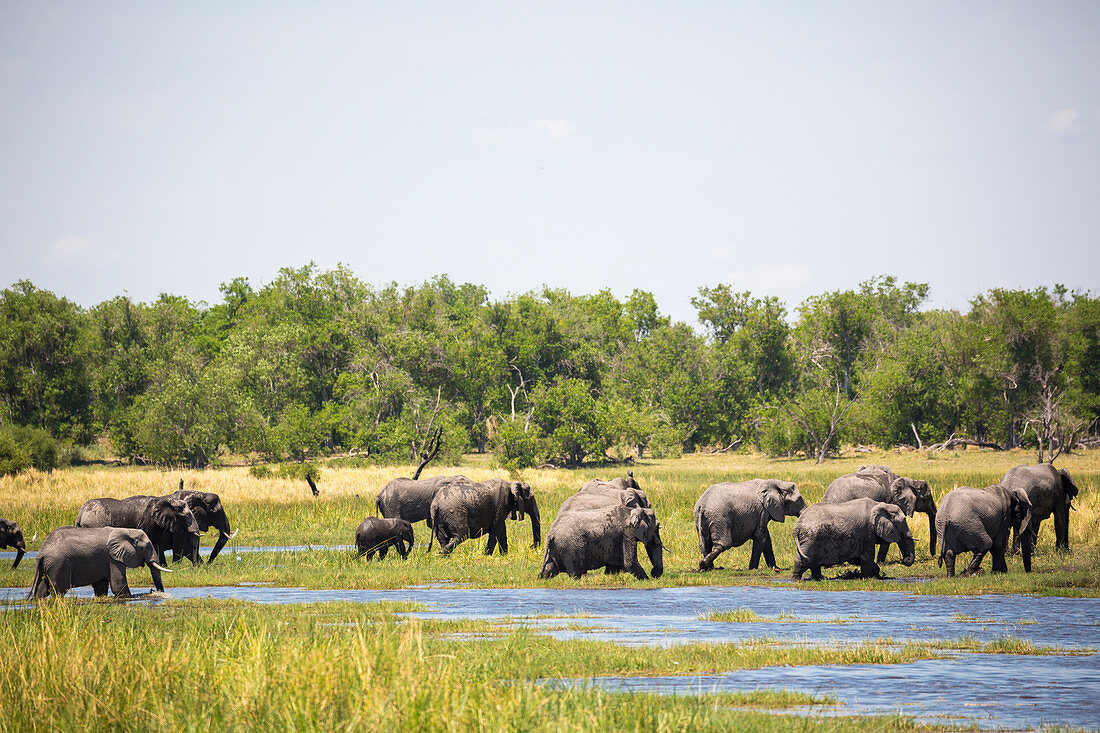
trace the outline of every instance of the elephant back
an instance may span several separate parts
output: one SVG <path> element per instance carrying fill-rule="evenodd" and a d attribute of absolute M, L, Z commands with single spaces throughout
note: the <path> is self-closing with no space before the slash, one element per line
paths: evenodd
<path fill-rule="evenodd" d="M 836 504 L 864 498 L 871 499 L 877 502 L 885 502 L 892 503 L 891 493 L 888 484 L 884 485 L 877 476 L 864 472 L 858 472 L 841 476 L 831 482 L 824 493 L 821 503 L 830 504 Z"/>

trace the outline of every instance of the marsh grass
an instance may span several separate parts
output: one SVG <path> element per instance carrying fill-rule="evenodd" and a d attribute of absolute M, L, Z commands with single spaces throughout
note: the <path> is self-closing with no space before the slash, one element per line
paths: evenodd
<path fill-rule="evenodd" d="M 869 645 L 843 650 L 770 647 L 766 645 L 697 645 L 645 651 L 592 641 L 557 641 L 521 630 L 491 641 L 459 640 L 447 636 L 470 628 L 470 623 L 404 620 L 396 615 L 405 607 L 392 604 L 316 604 L 276 607 L 221 601 L 171 602 L 160 608 L 62 600 L 38 604 L 34 609 L 4 613 L 0 634 L 0 730 L 240 730 L 244 729 L 345 730 L 723 730 L 746 727 L 756 730 L 912 729 L 910 722 L 895 718 L 806 720 L 744 710 L 745 706 L 773 709 L 824 701 L 797 693 L 769 691 L 698 696 L 633 695 L 542 685 L 538 681 L 574 679 L 578 676 L 696 674 L 775 664 L 892 663 L 937 655 L 934 650 L 915 646 L 894 650 Z"/>
<path fill-rule="evenodd" d="M 28 547 L 35 550 L 51 529 L 73 521 L 82 502 L 94 497 L 168 493 L 178 487 L 181 477 L 186 487 L 219 493 L 238 534 L 213 565 L 193 568 L 186 562 L 172 566 L 179 572 L 165 578 L 169 586 L 223 585 L 250 581 L 309 588 L 391 588 L 438 583 L 492 587 L 606 588 L 723 585 L 789 585 L 788 574 L 794 554 L 792 519 L 771 528 L 775 554 L 783 573 L 777 575 L 766 569 L 747 571 L 750 544 L 728 551 L 717 558 L 719 569 L 706 573 L 695 571 L 700 555 L 692 514 L 696 498 L 711 484 L 763 476 L 795 480 L 808 503 L 819 502 L 830 480 L 869 462 L 889 465 L 900 474 L 928 479 L 937 500 L 959 485 L 983 486 L 998 481 L 1008 467 L 1033 461 L 1029 452 L 961 452 L 953 456 L 890 451 L 841 457 L 820 465 L 804 460 L 776 460 L 754 455 L 687 456 L 678 460 L 646 461 L 632 467 L 662 523 L 666 570 L 661 579 L 640 582 L 628 575 L 589 574 L 577 582 L 563 575 L 546 582 L 537 579 L 544 549 L 531 547 L 530 523 L 509 522 L 509 555 L 484 557 L 485 537 L 464 542 L 448 558 L 427 552 L 428 531 L 422 523 L 415 525 L 416 546 L 407 561 L 390 554 L 385 561 L 364 561 L 351 552 L 320 548 L 353 544 L 354 531 L 363 517 L 374 514 L 374 496 L 393 477 L 411 473 L 411 467 L 324 468 L 319 486 L 322 495 L 315 500 L 304 482 L 279 477 L 255 478 L 245 467 L 170 471 L 128 467 L 72 469 L 0 478 L 0 515 L 19 521 L 26 536 L 39 535 Z M 1071 521 L 1071 554 L 1054 551 L 1051 521 L 1043 525 L 1031 575 L 1023 575 L 1019 557 L 1010 557 L 1008 575 L 947 579 L 928 551 L 928 526 L 923 514 L 909 521 L 917 543 L 917 562 L 909 569 L 900 564 L 896 547 L 882 570 L 897 579 L 932 579 L 910 583 L 831 579 L 821 583 L 801 582 L 799 588 L 827 590 L 904 590 L 917 593 L 1039 593 L 1089 596 L 1100 594 L 1100 452 L 1092 451 L 1060 458 L 1058 466 L 1071 470 L 1081 491 Z M 521 474 L 537 492 L 545 535 L 562 501 L 589 479 L 622 475 L 624 468 L 529 470 Z M 464 466 L 432 466 L 428 474 L 463 473 L 476 480 L 499 474 L 484 456 L 466 456 Z M 313 546 L 313 550 L 291 553 L 234 553 L 235 545 Z M 34 564 L 25 562 L 15 574 L 0 562 L 0 584 L 29 585 Z M 825 571 L 828 578 L 839 576 L 846 568 Z M 147 574 L 135 573 L 138 584 L 148 583 Z"/>
<path fill-rule="evenodd" d="M 740 608 L 726 611 L 714 610 L 702 615 L 699 619 L 714 622 L 741 623 L 804 623 L 827 624 L 882 623 L 883 620 L 861 617 L 807 618 L 785 611 L 774 617 L 758 615 L 750 608 Z"/>

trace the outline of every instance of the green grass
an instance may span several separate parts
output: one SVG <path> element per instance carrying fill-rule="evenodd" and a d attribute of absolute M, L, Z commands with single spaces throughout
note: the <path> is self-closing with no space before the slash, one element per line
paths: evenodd
<path fill-rule="evenodd" d="M 609 643 L 578 640 L 561 642 L 522 630 L 510 632 L 494 642 L 448 638 L 471 627 L 471 622 L 403 621 L 395 615 L 405 607 L 391 604 L 316 604 L 276 607 L 224 601 L 170 602 L 160 609 L 114 603 L 57 601 L 4 615 L 0 635 L 0 730 L 241 730 L 245 729 L 346 730 L 723 730 L 746 727 L 756 730 L 909 730 L 915 727 L 901 718 L 804 719 L 770 715 L 745 708 L 773 709 L 826 701 L 798 693 L 775 691 L 697 696 L 632 695 L 571 688 L 553 689 L 537 683 L 593 675 L 699 674 L 776 664 L 893 663 L 938 655 L 929 647 L 913 645 L 897 650 L 869 644 L 847 649 L 784 648 L 761 644 L 698 644 L 643 652 Z"/>

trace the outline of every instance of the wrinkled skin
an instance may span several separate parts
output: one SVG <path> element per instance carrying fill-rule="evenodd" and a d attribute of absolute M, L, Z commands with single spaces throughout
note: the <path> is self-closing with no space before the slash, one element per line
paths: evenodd
<path fill-rule="evenodd" d="M 507 554 L 507 519 L 522 521 L 526 513 L 530 515 L 534 548 L 541 544 L 541 525 L 539 508 L 530 486 L 523 482 L 514 482 L 492 477 L 481 483 L 449 483 L 440 487 L 431 503 L 430 512 L 432 535 L 428 545 L 430 550 L 433 541 L 439 541 L 441 554 L 449 554 L 460 542 L 487 534 L 488 538 L 485 554 L 490 555 L 499 547 L 500 554 Z"/>
<path fill-rule="evenodd" d="M 106 596 L 108 587 L 117 598 L 131 598 L 125 569 L 148 565 L 157 591 L 164 592 L 160 572 L 167 569 L 158 565 L 156 551 L 145 532 L 137 529 L 112 527 L 94 528 L 83 528 L 67 526 L 56 529 L 46 538 L 36 556 L 34 577 L 29 594 L 30 598 L 44 598 L 52 594 L 62 596 L 71 588 L 91 585 L 96 596 Z"/>
<path fill-rule="evenodd" d="M 949 492 L 942 500 L 937 518 L 937 528 L 940 535 L 941 551 L 939 562 L 946 565 L 948 578 L 955 576 L 955 559 L 960 552 L 973 552 L 972 562 L 962 576 L 977 574 L 986 553 L 992 553 L 993 573 L 1007 572 L 1005 556 L 1011 532 L 1015 530 L 1024 534 L 1023 561 L 1025 572 L 1031 572 L 1031 544 L 1028 530 L 1032 516 L 1032 508 L 1026 492 L 1021 488 L 1009 488 L 998 484 L 982 488 L 960 487 Z"/>
<path fill-rule="evenodd" d="M 379 515 L 386 518 L 400 518 L 412 523 L 426 521 L 428 528 L 431 529 L 430 505 L 440 487 L 453 483 L 473 484 L 471 480 L 461 474 L 452 476 L 438 476 L 417 480 L 406 478 L 396 478 L 387 483 L 379 492 L 376 498 L 376 509 Z"/>
<path fill-rule="evenodd" d="M 608 506 L 623 505 L 632 508 L 650 508 L 648 503 L 644 503 L 639 499 L 638 492 L 629 490 L 619 490 L 611 487 L 601 491 L 581 491 L 565 499 L 559 508 L 558 513 L 584 510 Z"/>
<path fill-rule="evenodd" d="M 1034 549 L 1041 522 L 1053 516 L 1057 549 L 1069 552 L 1069 513 L 1078 490 L 1068 471 L 1054 468 L 1051 464 L 1040 464 L 1033 466 L 1020 466 L 1010 469 L 1001 480 L 1000 484 L 1011 489 L 1024 489 L 1032 506 L 1032 517 L 1029 529 L 1031 544 Z M 1016 533 L 1012 547 L 1013 553 L 1020 551 L 1021 537 Z"/>
<path fill-rule="evenodd" d="M 880 502 L 895 504 L 909 517 L 913 517 L 915 511 L 928 515 L 930 542 L 929 554 L 934 554 L 937 538 L 935 521 L 937 508 L 929 486 L 926 481 L 898 476 L 884 466 L 873 465 L 862 467 L 855 473 L 838 477 L 828 486 L 821 503 L 839 503 L 858 498 L 870 498 Z M 886 559 L 890 543 L 879 544 L 877 562 L 882 563 Z"/>
<path fill-rule="evenodd" d="M 842 503 L 830 504 L 820 503 L 806 507 L 795 524 L 793 531 L 796 548 L 796 556 L 792 577 L 797 580 L 809 569 L 814 580 L 822 580 L 822 568 L 847 563 L 859 565 L 861 578 L 878 578 L 881 572 L 875 561 L 875 546 L 882 542 L 898 543 L 903 553 L 902 562 L 909 567 L 915 560 L 914 541 L 903 513 L 897 505 L 861 498 Z"/>
<path fill-rule="evenodd" d="M 643 542 L 652 565 L 653 578 L 658 578 L 663 572 L 663 545 L 659 534 L 660 526 L 652 509 L 618 505 L 577 511 L 559 512 L 548 532 L 543 566 L 539 578 L 547 579 L 563 572 L 577 579 L 590 570 L 605 568 L 606 573 L 630 572 L 641 581 L 649 578 L 637 558 L 637 542 Z"/>
<path fill-rule="evenodd" d="M 651 505 L 645 492 L 641 490 L 632 473 L 626 478 L 617 478 L 609 481 L 593 480 L 584 484 L 578 493 L 592 493 L 613 495 L 619 497 L 626 493 L 630 498 L 629 505 L 649 508 Z"/>
<path fill-rule="evenodd" d="M 147 534 L 157 552 L 158 562 L 162 565 L 166 565 L 165 553 L 172 548 L 178 535 L 186 535 L 186 546 L 192 549 L 190 558 L 194 564 L 198 564 L 198 524 L 194 514 L 183 501 L 169 497 L 135 496 L 124 499 L 103 498 L 88 500 L 79 511 L 75 523 L 77 527 L 127 527 L 141 530 Z"/>
<path fill-rule="evenodd" d="M 219 495 L 215 493 L 181 489 L 169 495 L 169 497 L 183 501 L 193 513 L 200 533 L 204 533 L 212 528 L 218 530 L 219 536 L 206 563 L 212 563 L 233 534 L 224 507 L 221 502 Z M 173 561 L 178 562 L 184 557 L 191 557 L 195 563 L 199 557 L 198 545 L 190 546 L 186 543 L 191 536 L 184 532 L 178 532 L 173 539 Z"/>
<path fill-rule="evenodd" d="M 757 569 L 762 554 L 768 567 L 778 572 L 768 525 L 770 521 L 783 522 L 786 516 L 798 516 L 805 507 L 805 502 L 795 483 L 768 479 L 754 479 L 746 482 L 716 484 L 706 489 L 695 505 L 693 513 L 702 556 L 698 569 L 705 571 L 711 570 L 716 557 L 727 549 L 740 546 L 751 539 L 752 543 L 749 569 Z"/>
<path fill-rule="evenodd" d="M 10 547 L 16 550 L 16 556 L 11 569 L 15 570 L 18 566 L 25 553 L 26 548 L 22 532 L 16 521 L 0 518 L 0 548 Z"/>
<path fill-rule="evenodd" d="M 378 551 L 380 561 L 384 559 L 389 547 L 393 547 L 405 559 L 413 546 L 413 532 L 411 523 L 401 519 L 391 519 L 375 517 L 366 517 L 356 530 L 355 543 L 361 557 L 365 555 L 368 561 Z"/>

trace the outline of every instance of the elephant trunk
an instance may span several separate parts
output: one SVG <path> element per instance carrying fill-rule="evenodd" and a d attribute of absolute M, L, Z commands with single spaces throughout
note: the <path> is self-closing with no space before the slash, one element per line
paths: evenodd
<path fill-rule="evenodd" d="M 928 513 L 928 517 L 930 540 L 930 547 L 929 551 L 931 555 L 935 555 L 937 539 L 936 522 L 936 510 L 934 509 Z"/>
<path fill-rule="evenodd" d="M 915 558 L 915 543 L 911 535 L 909 535 L 902 538 L 901 542 L 899 542 L 899 548 L 902 553 L 902 562 L 906 567 L 913 565 Z"/>
<path fill-rule="evenodd" d="M 533 537 L 533 547 L 538 547 L 541 543 L 541 521 L 539 508 L 536 498 L 532 496 L 530 502 L 530 506 L 528 512 L 530 517 Z"/>
<path fill-rule="evenodd" d="M 663 573 L 663 556 L 664 546 L 658 533 L 650 542 L 646 544 L 646 551 L 652 565 L 651 576 L 655 579 L 660 577 Z"/>
<path fill-rule="evenodd" d="M 231 531 L 230 525 L 223 509 L 223 510 L 214 515 L 211 525 L 219 531 L 219 537 L 215 544 L 207 561 L 208 563 L 212 563 L 224 546 L 236 533 Z"/>
<path fill-rule="evenodd" d="M 15 570 L 18 566 L 25 553 L 25 545 L 21 543 L 16 546 L 17 553 L 11 569 Z"/>

